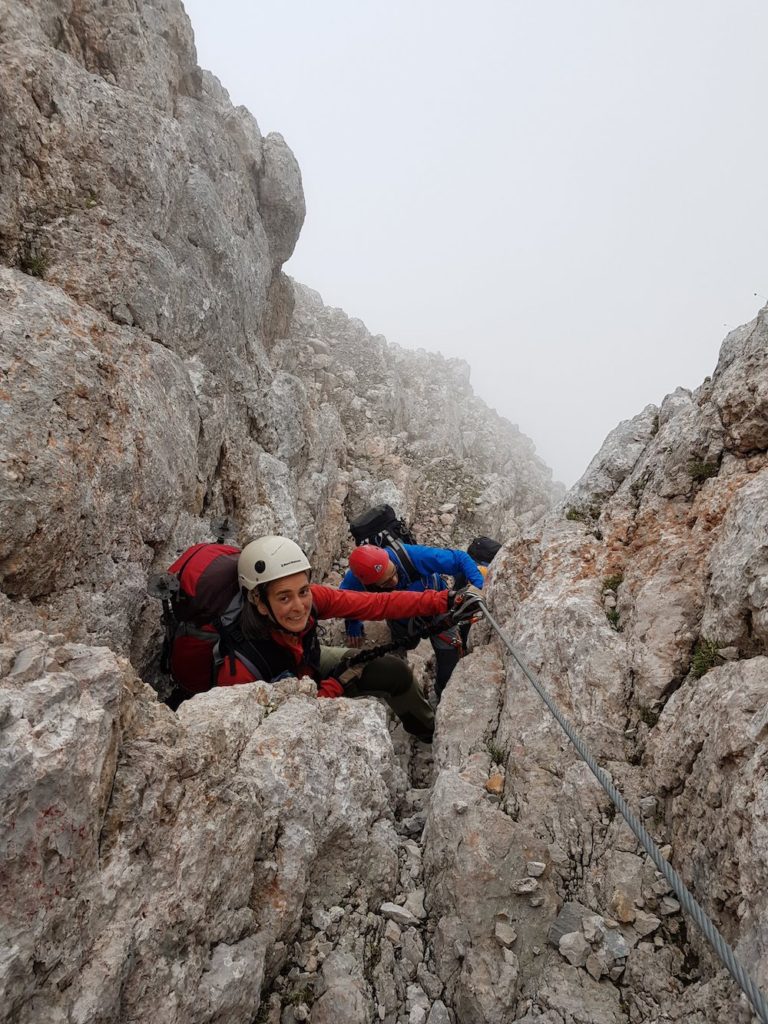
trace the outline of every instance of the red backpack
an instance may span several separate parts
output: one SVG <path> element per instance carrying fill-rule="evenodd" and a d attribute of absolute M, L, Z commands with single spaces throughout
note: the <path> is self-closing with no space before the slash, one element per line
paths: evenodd
<path fill-rule="evenodd" d="M 185 550 L 163 575 L 155 577 L 150 581 L 149 593 L 162 600 L 165 635 L 160 669 L 169 673 L 176 686 L 189 694 L 206 691 L 216 684 L 218 645 L 222 633 L 237 617 L 242 607 L 242 598 L 237 569 L 240 548 L 217 543 L 199 543 Z"/>

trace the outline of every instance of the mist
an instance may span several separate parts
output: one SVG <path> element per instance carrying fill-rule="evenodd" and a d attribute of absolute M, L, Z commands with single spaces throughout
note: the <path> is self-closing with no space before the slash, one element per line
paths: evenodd
<path fill-rule="evenodd" d="M 389 341 L 467 360 L 475 392 L 529 435 L 557 478 L 570 485 L 579 477 L 611 428 L 679 386 L 694 388 L 713 370 L 724 334 L 753 317 L 768 295 L 768 144 L 763 103 L 768 92 L 768 4 L 750 0 L 726 5 L 710 0 L 663 3 L 482 0 L 471 9 L 450 0 L 380 5 L 340 0 L 248 4 L 241 0 L 187 0 L 200 60 L 257 119 L 263 133 L 280 131 L 302 168 L 308 215 L 295 253 L 284 269 Z"/>

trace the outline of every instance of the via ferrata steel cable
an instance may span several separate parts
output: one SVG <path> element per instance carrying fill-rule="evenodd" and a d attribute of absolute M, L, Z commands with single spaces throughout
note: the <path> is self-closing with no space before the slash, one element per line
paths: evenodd
<path fill-rule="evenodd" d="M 659 848 L 614 785 L 609 775 L 599 766 L 583 741 L 550 695 L 513 646 L 485 605 L 481 603 L 482 613 L 497 634 L 591 771 L 622 815 L 646 852 L 676 894 L 682 907 L 694 920 L 734 979 L 750 1001 L 762 1024 L 768 1024 L 768 1001 L 736 956 L 734 951 L 690 892 L 680 876 L 663 857 Z"/>

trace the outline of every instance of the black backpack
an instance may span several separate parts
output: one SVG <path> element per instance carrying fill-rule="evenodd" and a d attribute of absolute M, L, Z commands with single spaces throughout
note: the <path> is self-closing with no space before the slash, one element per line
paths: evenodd
<path fill-rule="evenodd" d="M 490 563 L 502 546 L 502 543 L 485 536 L 478 536 L 471 541 L 467 548 L 467 552 L 475 562 L 485 564 Z"/>
<path fill-rule="evenodd" d="M 408 582 L 413 582 L 418 579 L 419 575 L 403 547 L 403 543 L 412 544 L 417 543 L 411 531 L 402 519 L 398 518 L 391 506 L 386 503 L 374 507 L 349 521 L 350 532 L 357 546 L 367 543 L 382 547 L 389 546 L 396 554 L 408 578 Z"/>
<path fill-rule="evenodd" d="M 415 544 L 416 540 L 403 520 L 397 517 L 391 506 L 387 504 L 382 504 L 374 507 L 349 521 L 350 531 L 357 545 L 367 542 L 381 546 L 384 541 L 394 539 L 410 544 Z"/>

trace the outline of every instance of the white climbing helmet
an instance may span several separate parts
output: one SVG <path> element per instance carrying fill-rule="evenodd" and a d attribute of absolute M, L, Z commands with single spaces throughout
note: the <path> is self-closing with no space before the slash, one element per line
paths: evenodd
<path fill-rule="evenodd" d="M 311 570 L 310 563 L 301 548 L 292 540 L 279 536 L 265 536 L 247 544 L 241 552 L 238 561 L 238 574 L 240 585 L 249 591 L 258 585 L 286 577 L 298 572 Z"/>

